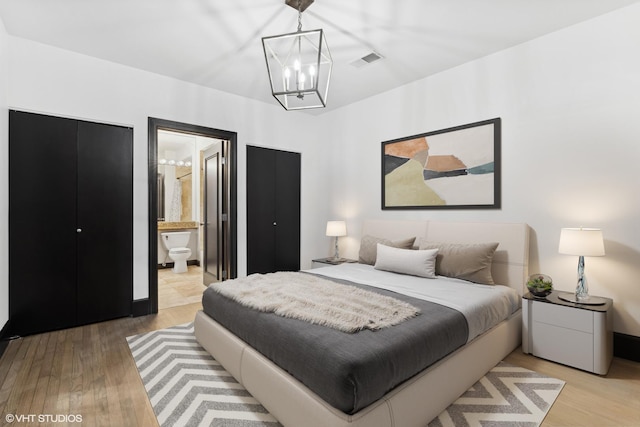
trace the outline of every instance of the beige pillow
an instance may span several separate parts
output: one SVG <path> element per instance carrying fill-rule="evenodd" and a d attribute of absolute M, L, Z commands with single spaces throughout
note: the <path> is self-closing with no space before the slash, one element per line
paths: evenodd
<path fill-rule="evenodd" d="M 368 235 L 364 235 L 361 240 L 359 254 L 359 263 L 374 265 L 376 261 L 377 253 L 377 244 L 379 243 L 383 245 L 388 246 L 405 249 L 411 249 L 416 237 L 393 241 L 387 239 Z"/>
<path fill-rule="evenodd" d="M 499 243 L 462 244 L 422 241 L 420 245 L 420 250 L 429 249 L 439 249 L 436 259 L 436 274 L 444 276 L 462 279 L 473 282 L 483 284 L 493 285 L 494 283 L 491 273 L 492 259 Z"/>
<path fill-rule="evenodd" d="M 377 243 L 377 258 L 374 267 L 375 269 L 428 278 L 435 278 L 436 255 L 439 249 L 420 250 L 402 249 L 389 246 Z"/>

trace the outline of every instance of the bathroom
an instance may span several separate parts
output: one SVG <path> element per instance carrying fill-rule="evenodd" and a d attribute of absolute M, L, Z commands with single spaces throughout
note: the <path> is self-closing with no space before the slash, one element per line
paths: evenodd
<path fill-rule="evenodd" d="M 204 285 L 202 270 L 203 248 L 201 231 L 202 203 L 202 152 L 220 142 L 203 136 L 164 130 L 158 130 L 158 225 L 157 229 L 158 253 L 158 307 L 161 309 L 200 301 Z"/>

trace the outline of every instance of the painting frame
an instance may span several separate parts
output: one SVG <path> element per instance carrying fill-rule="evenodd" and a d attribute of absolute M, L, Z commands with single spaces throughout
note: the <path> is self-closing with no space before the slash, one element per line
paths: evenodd
<path fill-rule="evenodd" d="M 381 210 L 451 209 L 501 209 L 501 117 L 491 119 L 381 142 Z"/>

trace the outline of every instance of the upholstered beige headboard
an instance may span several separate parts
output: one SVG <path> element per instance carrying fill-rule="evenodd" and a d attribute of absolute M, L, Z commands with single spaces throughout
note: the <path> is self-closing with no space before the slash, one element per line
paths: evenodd
<path fill-rule="evenodd" d="M 524 223 L 492 223 L 470 222 L 451 222 L 426 220 L 420 221 L 392 220 L 365 220 L 363 225 L 362 236 L 367 235 L 392 239 L 401 239 L 413 236 L 431 241 L 458 243 L 479 243 L 498 242 L 499 245 L 494 255 L 492 267 L 492 275 L 496 283 L 512 287 L 522 296 L 528 274 L 529 250 L 529 226 Z"/>

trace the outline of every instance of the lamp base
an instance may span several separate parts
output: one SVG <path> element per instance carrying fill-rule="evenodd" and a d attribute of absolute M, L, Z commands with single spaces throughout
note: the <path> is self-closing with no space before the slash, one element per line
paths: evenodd
<path fill-rule="evenodd" d="M 603 305 L 608 301 L 603 298 L 589 296 L 586 298 L 578 299 L 575 294 L 563 294 L 558 296 L 559 299 L 569 302 L 577 304 L 588 305 Z"/>

